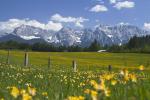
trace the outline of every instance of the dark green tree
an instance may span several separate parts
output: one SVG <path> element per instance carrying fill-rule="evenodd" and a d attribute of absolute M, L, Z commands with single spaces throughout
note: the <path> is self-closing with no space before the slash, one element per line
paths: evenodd
<path fill-rule="evenodd" d="M 91 43 L 91 44 L 88 49 L 90 51 L 97 51 L 101 49 L 101 47 L 99 43 L 98 43 L 96 39 Z"/>

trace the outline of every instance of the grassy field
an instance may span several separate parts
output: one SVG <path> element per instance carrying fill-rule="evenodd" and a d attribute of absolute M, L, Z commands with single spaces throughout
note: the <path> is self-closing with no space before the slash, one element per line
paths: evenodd
<path fill-rule="evenodd" d="M 55 66 L 62 66 L 69 67 L 72 65 L 72 61 L 76 59 L 79 69 L 85 67 L 83 68 L 94 67 L 98 68 L 101 67 L 105 67 L 109 65 L 111 65 L 115 67 L 128 67 L 133 68 L 138 66 L 142 64 L 143 65 L 147 67 L 150 66 L 150 54 L 145 54 L 127 53 L 102 53 L 90 52 L 92 53 L 86 52 L 49 52 L 29 52 L 29 62 L 31 66 L 34 65 L 38 67 L 46 67 L 48 62 L 48 58 L 50 55 L 51 59 L 51 64 Z M 10 63 L 13 64 L 18 64 L 23 65 L 24 57 L 24 52 L 22 51 L 11 51 L 10 56 Z M 0 57 L 1 61 L 6 61 L 7 53 L 7 51 L 0 51 Z"/>
<path fill-rule="evenodd" d="M 150 96 L 150 69 L 149 71 L 150 65 L 150 54 L 118 53 L 94 53 L 82 52 L 78 53 L 72 52 L 61 52 L 63 53 L 57 52 L 29 52 L 29 57 L 30 67 L 25 68 L 23 65 L 24 55 L 24 51 L 10 51 L 10 63 L 8 66 L 6 63 L 7 51 L 1 50 L 0 53 L 0 100 L 118 100 L 122 99 L 123 100 L 149 100 Z M 77 65 L 78 71 L 73 73 L 72 68 L 72 60 L 77 60 Z M 49 55 L 51 58 L 51 68 L 47 68 L 48 59 Z M 108 71 L 107 65 L 112 65 L 112 71 Z"/>

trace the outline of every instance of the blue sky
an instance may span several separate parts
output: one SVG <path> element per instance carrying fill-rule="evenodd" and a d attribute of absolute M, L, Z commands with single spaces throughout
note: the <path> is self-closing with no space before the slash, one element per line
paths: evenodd
<path fill-rule="evenodd" d="M 56 27 L 57 28 L 56 30 L 62 27 L 63 26 L 69 26 L 71 25 L 75 27 L 81 27 L 79 28 L 88 27 L 93 27 L 98 24 L 108 24 L 112 25 L 122 23 L 130 24 L 142 27 L 146 26 L 145 27 L 150 29 L 150 0 L 0 0 L 0 23 L 3 28 L 3 31 L 6 27 L 10 26 L 16 25 L 16 22 L 19 26 L 22 23 L 26 23 L 30 25 L 40 26 L 39 27 L 52 29 Z M 15 26 L 12 28 L 17 27 Z M 11 20 L 14 19 L 16 20 Z M 14 23 L 11 25 L 10 24 Z"/>

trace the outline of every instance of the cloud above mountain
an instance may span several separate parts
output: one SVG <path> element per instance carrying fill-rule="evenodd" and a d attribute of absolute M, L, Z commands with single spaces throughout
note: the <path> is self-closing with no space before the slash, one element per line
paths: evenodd
<path fill-rule="evenodd" d="M 90 20 L 82 17 L 70 17 L 72 16 L 65 17 L 59 14 L 53 14 L 55 15 L 51 16 L 51 20 L 56 22 L 65 23 L 73 23 L 75 26 L 80 27 L 84 27 L 83 23 L 86 21 L 88 21 Z"/>
<path fill-rule="evenodd" d="M 8 33 L 12 32 L 15 28 L 20 26 L 23 25 L 27 25 L 36 27 L 47 30 L 57 31 L 61 29 L 63 27 L 61 23 L 55 23 L 57 22 L 50 21 L 46 24 L 40 22 L 36 20 L 24 19 L 10 19 L 7 21 L 0 22 L 0 32 Z"/>
<path fill-rule="evenodd" d="M 150 23 L 144 23 L 144 29 L 150 31 Z"/>
<path fill-rule="evenodd" d="M 57 31 L 58 31 L 64 27 L 64 23 L 68 24 L 71 23 L 72 23 L 76 26 L 74 27 L 78 27 L 83 28 L 84 26 L 83 24 L 84 22 L 90 20 L 82 17 L 74 17 L 68 16 L 70 17 L 64 17 L 59 14 L 55 14 L 51 16 L 49 21 L 47 23 L 43 23 L 36 20 L 32 20 L 28 18 L 22 19 L 18 19 L 16 18 L 10 19 L 6 21 L 1 21 L 0 24 L 0 32 L 3 33 L 9 33 L 11 32 L 16 28 L 22 25 L 27 25 L 32 26 L 46 30 Z"/>
<path fill-rule="evenodd" d="M 135 3 L 131 1 L 124 1 L 122 2 L 117 2 L 114 7 L 118 9 L 119 10 L 123 9 L 124 8 L 133 8 L 135 5 Z"/>
<path fill-rule="evenodd" d="M 109 0 L 110 3 L 113 4 L 117 2 L 117 0 Z"/>
<path fill-rule="evenodd" d="M 89 11 L 93 12 L 97 12 L 95 13 L 100 12 L 104 12 L 108 11 L 108 8 L 106 6 L 102 5 L 96 5 L 89 10 Z"/>
<path fill-rule="evenodd" d="M 108 1 L 104 0 L 95 0 L 99 2 L 96 4 L 96 5 L 89 9 L 90 12 L 95 12 L 96 13 L 103 12 L 107 12 L 108 11 L 110 7 L 115 8 L 119 10 L 124 9 L 129 9 L 130 7 L 130 9 L 135 7 L 135 2 L 134 2 L 130 0 L 131 1 L 127 0 L 108 0 L 109 2 L 109 3 L 107 6 L 106 3 Z"/>

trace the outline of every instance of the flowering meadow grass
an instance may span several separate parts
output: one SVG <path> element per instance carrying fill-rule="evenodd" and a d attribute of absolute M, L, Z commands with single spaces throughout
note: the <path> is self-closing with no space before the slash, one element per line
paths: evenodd
<path fill-rule="evenodd" d="M 18 58 L 18 64 L 13 63 L 8 65 L 4 62 L 5 60 L 4 54 L 8 54 L 4 51 L 1 51 L 0 76 L 0 100 L 150 100 L 150 73 L 149 66 L 147 62 L 145 64 L 144 60 L 148 61 L 149 54 L 127 54 L 125 58 L 133 59 L 133 61 L 126 61 L 128 66 L 131 62 L 135 62 L 139 64 L 131 64 L 131 67 L 125 66 L 127 64 L 122 61 L 124 64 L 119 67 L 120 62 L 114 62 L 118 60 L 112 59 L 113 66 L 112 71 L 108 71 L 107 67 L 101 66 L 103 65 L 98 66 L 98 60 L 101 54 L 95 53 L 91 53 L 93 54 L 87 53 L 90 58 L 83 58 L 84 53 L 80 55 L 77 53 L 65 53 L 50 53 L 54 60 L 57 58 L 63 60 L 63 56 L 66 61 L 66 65 L 63 65 L 64 62 L 58 60 L 54 61 L 50 68 L 47 68 L 46 63 L 43 59 L 45 54 L 45 60 L 47 60 L 46 54 L 42 53 L 40 57 L 39 55 L 32 53 L 30 53 L 30 60 L 34 63 L 39 63 L 26 68 L 21 64 L 21 57 L 23 53 L 18 51 L 20 53 L 15 55 L 16 50 L 11 57 L 13 57 L 12 61 L 17 61 Z M 78 62 L 80 62 L 78 66 L 78 71 L 73 73 L 71 66 L 71 60 L 76 58 L 76 60 L 79 56 Z M 105 65 L 107 61 L 110 61 L 111 56 L 114 55 L 119 57 L 119 54 L 111 54 L 110 59 L 108 54 L 102 54 L 105 55 L 104 61 Z M 87 63 L 81 63 L 85 60 L 90 61 L 91 56 L 91 64 Z M 76 57 L 72 55 L 71 54 L 77 55 Z M 139 56 L 139 58 L 133 58 Z M 40 60 L 36 59 L 39 57 Z M 120 60 L 121 58 L 123 56 L 120 56 Z M 35 60 L 32 59 L 35 58 Z M 102 61 L 99 62 L 102 63 Z"/>

